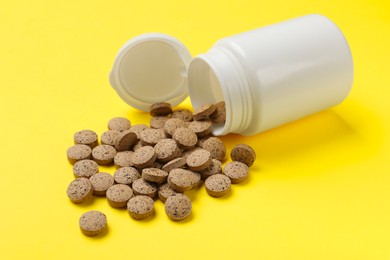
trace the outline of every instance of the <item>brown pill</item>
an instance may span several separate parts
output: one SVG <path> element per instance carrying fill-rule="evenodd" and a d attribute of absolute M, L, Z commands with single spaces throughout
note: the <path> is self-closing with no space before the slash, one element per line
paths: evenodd
<path fill-rule="evenodd" d="M 162 129 L 164 127 L 165 123 L 169 118 L 170 117 L 162 116 L 158 116 L 156 117 L 152 117 L 150 121 L 150 127 L 156 129 Z"/>
<path fill-rule="evenodd" d="M 80 178 L 83 177 L 88 178 L 99 171 L 99 167 L 97 163 L 96 162 L 92 160 L 86 159 L 87 160 L 82 160 L 75 163 L 73 167 L 73 172 L 76 178 Z"/>
<path fill-rule="evenodd" d="M 172 137 L 174 141 L 175 140 L 181 149 L 182 148 L 188 150 L 192 149 L 196 144 L 198 140 L 197 136 L 191 129 L 187 128 L 179 128 L 173 133 Z"/>
<path fill-rule="evenodd" d="M 105 145 L 109 145 L 114 146 L 118 141 L 122 133 L 116 130 L 107 130 L 109 131 L 105 131 L 101 136 L 101 143 Z"/>
<path fill-rule="evenodd" d="M 143 219 L 153 215 L 154 211 L 154 203 L 153 199 L 147 196 L 140 195 L 138 196 L 133 197 L 128 201 L 127 205 L 127 209 L 131 217 L 137 220 Z"/>
<path fill-rule="evenodd" d="M 117 184 L 113 185 L 107 190 L 106 195 L 109 205 L 115 208 L 121 208 L 126 207 L 128 200 L 133 196 L 133 192 L 131 188 L 127 185 L 121 184 Z"/>
<path fill-rule="evenodd" d="M 160 186 L 159 185 L 158 192 L 158 198 L 163 202 L 165 202 L 168 197 L 173 195 L 174 194 L 178 193 L 170 187 L 168 183 L 166 183 Z"/>
<path fill-rule="evenodd" d="M 213 136 L 210 135 L 209 135 L 202 137 L 198 138 L 198 141 L 196 145 L 197 146 L 201 148 L 203 148 L 204 142 L 210 138 L 211 137 Z"/>
<path fill-rule="evenodd" d="M 189 122 L 193 120 L 193 116 L 191 111 L 187 109 L 176 109 L 178 110 L 174 110 L 171 116 L 173 118 L 177 118 L 182 120 L 186 122 Z"/>
<path fill-rule="evenodd" d="M 164 129 L 166 136 L 172 136 L 176 129 L 180 128 L 187 127 L 186 124 L 183 120 L 175 118 L 171 118 L 166 121 L 164 125 Z"/>
<path fill-rule="evenodd" d="M 228 176 L 221 174 L 215 174 L 210 176 L 206 179 L 205 184 L 206 190 L 209 195 L 215 197 L 219 197 L 223 196 L 228 193 L 231 189 L 231 181 Z"/>
<path fill-rule="evenodd" d="M 99 172 L 101 173 L 97 173 L 90 177 L 90 179 L 89 179 L 92 185 L 93 189 L 93 193 L 94 195 L 103 196 L 106 194 L 107 189 L 113 185 L 114 183 L 114 178 L 110 174 L 103 172 Z"/>
<path fill-rule="evenodd" d="M 172 139 L 161 139 L 154 147 L 154 152 L 155 150 L 157 160 L 164 163 L 172 160 L 180 156 L 181 155 L 181 151 L 178 146 L 176 142 Z"/>
<path fill-rule="evenodd" d="M 116 168 L 127 167 L 133 166 L 132 157 L 134 152 L 132 151 L 124 151 L 120 152 L 117 152 L 114 158 L 114 164 Z"/>
<path fill-rule="evenodd" d="M 216 108 L 214 104 L 205 104 L 201 106 L 194 110 L 193 115 L 194 120 L 201 120 L 208 119 L 210 115 L 214 112 Z"/>
<path fill-rule="evenodd" d="M 133 167 L 123 167 L 115 171 L 115 172 L 113 177 L 115 182 L 115 183 L 120 184 L 131 185 L 133 182 L 141 177 L 138 170 Z"/>
<path fill-rule="evenodd" d="M 80 217 L 79 222 L 80 229 L 82 233 L 88 236 L 95 236 L 105 231 L 107 227 L 107 220 L 106 216 L 102 213 L 98 211 L 92 210 L 94 211 L 89 211 L 85 213 Z"/>
<path fill-rule="evenodd" d="M 135 195 L 144 195 L 149 197 L 153 199 L 154 198 L 156 197 L 158 188 L 156 184 L 149 182 L 141 178 L 136 180 L 135 180 L 132 185 L 133 191 Z"/>
<path fill-rule="evenodd" d="M 211 132 L 212 122 L 209 120 L 205 120 L 201 121 L 191 121 L 188 127 L 190 129 L 199 137 L 204 137 L 210 134 Z"/>
<path fill-rule="evenodd" d="M 174 169 L 169 172 L 168 179 L 167 179 L 169 186 L 173 189 L 178 192 L 183 192 L 187 190 L 189 190 L 195 187 L 200 183 L 201 177 L 199 173 L 196 173 L 188 170 L 182 169 Z"/>
<path fill-rule="evenodd" d="M 104 165 L 111 164 L 113 161 L 116 154 L 116 149 L 113 147 L 109 145 L 97 145 L 92 151 L 92 156 L 93 160 L 97 162 L 100 165 Z"/>
<path fill-rule="evenodd" d="M 203 149 L 204 149 L 210 152 L 212 158 L 222 161 L 225 158 L 226 154 L 226 147 L 225 145 L 219 138 L 215 137 L 209 137 L 203 144 Z"/>
<path fill-rule="evenodd" d="M 152 165 L 156 159 L 157 156 L 155 152 L 153 147 L 149 146 L 144 146 L 135 151 L 132 157 L 132 161 L 135 167 L 140 168 L 146 168 Z"/>
<path fill-rule="evenodd" d="M 163 129 L 147 129 L 143 131 L 142 132 L 140 135 L 140 139 L 143 145 L 147 145 L 152 146 L 156 145 L 159 141 L 166 138 L 166 136 Z"/>
<path fill-rule="evenodd" d="M 129 130 L 128 130 L 121 132 L 121 133 L 117 141 L 114 146 L 117 151 L 121 151 L 130 150 L 134 144 L 136 144 L 138 140 L 137 135 L 133 132 Z"/>
<path fill-rule="evenodd" d="M 253 165 L 253 164 L 256 159 L 256 155 L 254 150 L 249 146 L 245 144 L 237 144 L 232 150 L 230 154 L 232 160 L 234 161 L 238 161 L 244 163 L 249 167 Z"/>
<path fill-rule="evenodd" d="M 224 101 L 222 101 L 215 104 L 215 110 L 209 117 L 212 121 L 213 123 L 217 124 L 221 124 L 225 123 L 226 119 L 226 106 Z"/>
<path fill-rule="evenodd" d="M 81 144 L 76 144 L 67 149 L 67 156 L 68 160 L 72 165 L 81 160 L 88 159 L 92 158 L 91 157 L 91 149 L 89 146 Z"/>
<path fill-rule="evenodd" d="M 143 142 L 139 141 L 132 147 L 132 151 L 134 151 L 134 152 L 140 148 L 143 147 L 142 143 Z"/>
<path fill-rule="evenodd" d="M 200 173 L 203 180 L 207 179 L 210 176 L 216 174 L 221 174 L 222 172 L 222 164 L 220 161 L 216 159 L 212 159 L 212 161 L 209 167 L 204 170 L 200 171 L 199 173 Z"/>
<path fill-rule="evenodd" d="M 170 219 L 177 221 L 178 220 L 182 220 L 186 218 L 190 215 L 192 209 L 192 205 L 191 201 L 187 196 L 183 194 L 178 193 L 170 196 L 166 199 L 164 208 L 166 213 Z"/>
<path fill-rule="evenodd" d="M 235 184 L 240 183 L 244 181 L 248 178 L 249 169 L 247 165 L 241 162 L 235 161 L 234 161 L 226 164 L 224 168 L 224 174 L 228 176 L 233 184 Z"/>
<path fill-rule="evenodd" d="M 98 145 L 98 136 L 94 131 L 88 130 L 83 130 L 76 132 L 74 135 L 74 143 L 77 144 L 82 144 L 90 146 L 92 148 L 93 148 Z"/>
<path fill-rule="evenodd" d="M 93 188 L 89 179 L 85 178 L 78 178 L 70 183 L 67 189 L 67 194 L 70 200 L 74 203 L 81 203 L 90 199 L 91 199 L 93 192 Z"/>
<path fill-rule="evenodd" d="M 127 118 L 119 117 L 115 117 L 117 118 L 112 118 L 108 123 L 108 129 L 111 130 L 116 130 L 121 132 L 127 130 L 129 130 L 131 126 L 131 122 Z"/>
<path fill-rule="evenodd" d="M 210 152 L 204 149 L 201 148 L 194 151 L 188 156 L 186 161 L 188 166 L 190 170 L 195 171 L 200 171 L 204 170 L 209 167 L 212 161 L 212 158 Z"/>
<path fill-rule="evenodd" d="M 189 155 L 193 152 L 197 150 L 201 149 L 203 148 L 197 147 L 193 147 L 192 149 L 188 150 L 184 150 L 182 153 L 182 157 L 186 159 L 187 159 Z"/>
<path fill-rule="evenodd" d="M 172 170 L 178 168 L 182 168 L 186 166 L 186 158 L 180 157 L 175 159 L 165 164 L 161 169 L 169 173 Z"/>
<path fill-rule="evenodd" d="M 163 102 L 158 102 L 160 103 L 156 103 L 151 106 L 150 115 L 154 117 L 157 116 L 166 116 L 172 113 L 172 107 L 169 103 Z"/>
<path fill-rule="evenodd" d="M 142 178 L 147 181 L 155 183 L 159 183 L 159 184 L 163 183 L 167 181 L 168 173 L 160 169 L 156 168 L 146 168 L 142 170 Z"/>
<path fill-rule="evenodd" d="M 131 126 L 129 130 L 130 131 L 135 133 L 138 139 L 140 139 L 140 136 L 141 132 L 149 128 L 149 127 L 144 124 L 136 124 L 138 125 Z"/>
<path fill-rule="evenodd" d="M 157 161 L 156 161 L 148 168 L 154 168 L 161 169 L 163 165 L 159 162 Z"/>

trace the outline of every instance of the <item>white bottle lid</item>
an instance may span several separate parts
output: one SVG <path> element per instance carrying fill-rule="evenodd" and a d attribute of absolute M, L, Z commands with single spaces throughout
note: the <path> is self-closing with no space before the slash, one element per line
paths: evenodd
<path fill-rule="evenodd" d="M 148 33 L 136 37 L 128 41 L 119 51 L 115 59 L 113 67 L 110 76 L 110 82 L 112 86 L 123 100 L 130 105 L 138 109 L 145 111 L 149 111 L 151 105 L 157 102 L 167 102 L 174 106 L 178 105 L 188 96 L 187 71 L 189 63 L 192 57 L 187 48 L 178 40 L 168 35 L 157 33 Z"/>

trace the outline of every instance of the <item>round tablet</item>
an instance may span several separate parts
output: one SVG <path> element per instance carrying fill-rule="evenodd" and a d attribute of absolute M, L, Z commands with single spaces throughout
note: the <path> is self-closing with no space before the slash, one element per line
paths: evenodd
<path fill-rule="evenodd" d="M 123 167 L 115 171 L 115 172 L 113 177 L 115 182 L 116 183 L 121 184 L 130 185 L 136 180 L 140 178 L 140 176 L 139 172 L 136 168 L 132 167 Z"/>
<path fill-rule="evenodd" d="M 191 129 L 187 128 L 179 128 L 173 133 L 172 138 L 172 139 L 176 141 L 179 146 L 180 147 L 184 149 L 189 150 L 193 148 L 196 144 L 198 140 L 197 136 Z"/>
<path fill-rule="evenodd" d="M 142 141 L 139 140 L 132 148 L 132 152 L 133 150 L 134 152 L 140 148 L 143 147 Z"/>
<path fill-rule="evenodd" d="M 129 131 L 134 132 L 139 140 L 140 136 L 141 132 L 149 128 L 149 127 L 144 124 L 136 124 L 138 125 L 134 125 L 130 127 Z"/>
<path fill-rule="evenodd" d="M 131 121 L 126 118 L 120 117 L 115 117 L 117 118 L 112 118 L 108 123 L 108 129 L 111 130 L 124 131 L 130 129 L 131 125 Z"/>
<path fill-rule="evenodd" d="M 195 187 L 200 183 L 201 177 L 199 173 L 196 173 L 188 170 L 182 169 L 175 169 L 171 170 L 168 176 L 167 182 L 171 188 L 178 192 L 183 192 L 187 190 L 189 190 Z"/>
<path fill-rule="evenodd" d="M 121 152 L 117 152 L 117 153 L 114 158 L 114 164 L 116 168 L 127 167 L 133 166 L 132 157 L 134 152 L 132 151 L 123 151 Z"/>
<path fill-rule="evenodd" d="M 150 127 L 155 129 L 159 129 L 163 128 L 165 123 L 169 118 L 170 117 L 162 116 L 155 116 L 157 117 L 152 117 L 150 121 Z"/>
<path fill-rule="evenodd" d="M 162 185 L 158 188 L 158 198 L 163 202 L 165 202 L 168 197 L 172 195 L 177 193 L 176 191 L 171 188 L 170 187 L 168 183 L 166 183 Z"/>
<path fill-rule="evenodd" d="M 167 162 L 172 160 L 180 156 L 181 155 L 181 151 L 178 146 L 176 142 L 172 139 L 162 139 L 154 146 L 154 150 L 156 154 L 156 159 L 160 161 L 161 162 Z"/>
<path fill-rule="evenodd" d="M 94 131 L 88 130 L 83 130 L 76 132 L 74 135 L 74 143 L 77 144 L 82 144 L 90 146 L 92 148 L 93 148 L 98 145 L 98 136 Z"/>
<path fill-rule="evenodd" d="M 109 205 L 115 208 L 119 208 L 126 207 L 128 200 L 133 196 L 133 192 L 131 188 L 127 185 L 121 184 L 117 184 L 113 185 L 107 190 L 106 195 Z"/>
<path fill-rule="evenodd" d="M 140 135 L 140 139 L 143 145 L 146 145 L 153 146 L 159 142 L 161 140 L 166 138 L 166 136 L 163 129 L 147 129 L 143 131 L 142 131 Z"/>
<path fill-rule="evenodd" d="M 220 197 L 230 192 L 231 186 L 231 181 L 228 176 L 221 174 L 210 175 L 206 180 L 205 183 L 206 190 L 209 195 L 215 197 Z"/>
<path fill-rule="evenodd" d="M 194 121 L 190 122 L 188 128 L 192 130 L 198 137 L 203 137 L 208 135 L 211 133 L 211 129 L 212 123 L 210 120 L 205 120 L 201 121 Z"/>
<path fill-rule="evenodd" d="M 256 155 L 254 150 L 249 146 L 245 144 L 237 144 L 232 150 L 230 155 L 232 160 L 234 161 L 238 161 L 244 163 L 249 167 L 253 165 L 253 164 L 256 159 Z"/>
<path fill-rule="evenodd" d="M 76 178 L 84 177 L 87 178 L 91 177 L 91 176 L 99 171 L 99 167 L 97 163 L 96 162 L 92 160 L 86 159 L 87 160 L 82 160 L 75 163 L 73 167 L 73 172 Z"/>
<path fill-rule="evenodd" d="M 193 116 L 191 111 L 187 109 L 176 109 L 178 110 L 174 110 L 171 116 L 173 118 L 177 118 L 182 120 L 186 122 L 189 122 L 193 120 Z"/>
<path fill-rule="evenodd" d="M 116 152 L 115 148 L 109 145 L 97 145 L 92 151 L 92 156 L 93 160 L 97 162 L 100 165 L 104 165 L 111 164 L 113 161 L 116 154 Z"/>
<path fill-rule="evenodd" d="M 149 146 L 144 146 L 135 151 L 132 157 L 132 161 L 135 167 L 140 168 L 144 168 L 148 167 L 152 165 L 156 159 L 156 155 L 153 147 Z"/>
<path fill-rule="evenodd" d="M 183 120 L 175 118 L 170 118 L 172 119 L 169 119 L 165 122 L 164 127 L 165 134 L 170 137 L 171 136 L 172 136 L 175 130 L 182 127 L 186 128 L 186 124 Z"/>
<path fill-rule="evenodd" d="M 130 150 L 130 149 L 133 145 L 137 143 L 138 139 L 137 140 L 137 135 L 133 132 L 129 130 L 128 130 L 121 132 L 121 133 L 117 141 L 114 146 L 117 151 L 121 151 Z"/>
<path fill-rule="evenodd" d="M 89 179 L 92 185 L 93 189 L 93 194 L 100 196 L 104 196 L 106 193 L 107 189 L 113 185 L 114 183 L 114 178 L 110 174 L 103 172 L 99 172 L 101 173 L 97 173 L 90 177 L 90 179 Z"/>
<path fill-rule="evenodd" d="M 146 168 L 142 170 L 142 178 L 147 181 L 161 184 L 167 181 L 168 173 L 160 169 L 156 168 Z"/>
<path fill-rule="evenodd" d="M 93 189 L 93 188 L 89 179 L 85 178 L 78 178 L 70 183 L 67 189 L 67 194 L 70 200 L 74 203 L 81 203 L 88 200 L 92 197 Z"/>
<path fill-rule="evenodd" d="M 153 199 L 147 196 L 141 195 L 133 197 L 128 201 L 127 205 L 127 209 L 131 217 L 137 220 L 143 219 L 148 217 L 152 215 L 154 212 L 154 203 Z"/>
<path fill-rule="evenodd" d="M 72 165 L 81 160 L 88 159 L 92 158 L 91 157 L 91 149 L 89 146 L 81 144 L 76 144 L 67 149 L 67 156 L 68 160 Z"/>
<path fill-rule="evenodd" d="M 201 171 L 209 167 L 212 161 L 212 158 L 210 152 L 206 150 L 201 148 L 192 152 L 187 158 L 186 162 L 190 170 L 195 171 Z"/>
<path fill-rule="evenodd" d="M 203 149 L 204 149 L 210 152 L 212 158 L 222 161 L 225 158 L 226 154 L 226 147 L 225 145 L 219 138 L 215 137 L 209 137 L 203 144 Z"/>
<path fill-rule="evenodd" d="M 89 211 L 85 213 L 80 217 L 79 221 L 79 225 L 82 232 L 83 233 L 88 236 L 95 236 L 101 233 L 106 230 L 107 224 L 107 220 L 106 216 L 102 213 L 98 211 L 92 210 L 94 211 Z"/>
<path fill-rule="evenodd" d="M 204 181 L 206 179 L 210 176 L 216 174 L 221 174 L 222 172 L 222 164 L 219 160 L 213 159 L 209 167 L 204 170 L 200 171 L 201 177 Z"/>
<path fill-rule="evenodd" d="M 212 121 L 213 123 L 217 124 L 221 124 L 225 123 L 226 119 L 226 105 L 224 101 L 222 101 L 215 104 L 215 110 L 209 117 Z"/>
<path fill-rule="evenodd" d="M 172 170 L 178 168 L 184 168 L 182 167 L 186 166 L 186 158 L 180 157 L 175 159 L 165 164 L 161 169 L 169 173 Z"/>
<path fill-rule="evenodd" d="M 156 184 L 149 182 L 141 178 L 136 180 L 135 180 L 132 185 L 133 191 L 135 195 L 143 195 L 147 196 L 151 198 L 155 198 L 157 194 L 157 189 L 158 189 Z"/>
<path fill-rule="evenodd" d="M 226 164 L 224 170 L 224 174 L 228 176 L 231 180 L 232 183 L 235 184 L 240 183 L 244 181 L 248 178 L 249 169 L 247 165 L 243 163 L 237 161 L 233 161 Z"/>
<path fill-rule="evenodd" d="M 116 130 L 107 130 L 109 131 L 105 131 L 101 136 L 101 143 L 105 145 L 109 145 L 114 146 L 118 141 L 122 133 Z"/>
<path fill-rule="evenodd" d="M 170 219 L 177 221 L 178 220 L 182 220 L 186 218 L 190 215 L 192 208 L 192 204 L 190 200 L 187 196 L 183 194 L 178 193 L 170 196 L 166 199 L 164 208 L 166 213 Z"/>
<path fill-rule="evenodd" d="M 216 108 L 214 104 L 205 104 L 201 106 L 194 110 L 193 115 L 194 120 L 201 120 L 208 119 L 210 115 L 214 112 Z"/>
<path fill-rule="evenodd" d="M 151 106 L 150 113 L 151 116 L 164 116 L 168 115 L 172 113 L 172 108 L 171 104 L 164 102 L 158 102 L 160 103 L 156 103 Z"/>

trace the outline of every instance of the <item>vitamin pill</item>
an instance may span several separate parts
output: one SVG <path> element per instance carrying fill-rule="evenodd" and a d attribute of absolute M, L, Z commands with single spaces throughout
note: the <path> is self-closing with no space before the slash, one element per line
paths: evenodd
<path fill-rule="evenodd" d="M 140 148 L 143 147 L 142 143 L 143 142 L 139 141 L 132 147 L 132 151 L 134 151 L 134 152 Z"/>
<path fill-rule="evenodd" d="M 102 233 L 106 230 L 107 224 L 107 220 L 106 216 L 102 213 L 98 211 L 92 210 L 94 211 L 89 211 L 85 213 L 80 217 L 79 221 L 79 225 L 82 232 L 84 234 L 88 236 L 95 236 Z"/>
<path fill-rule="evenodd" d="M 159 185 L 158 192 L 158 198 L 163 202 L 165 202 L 168 197 L 173 195 L 174 194 L 178 193 L 170 187 L 168 183 L 166 183 L 160 186 Z"/>
<path fill-rule="evenodd" d="M 106 193 L 107 189 L 113 185 L 114 183 L 114 178 L 110 174 L 103 172 L 99 172 L 101 173 L 97 173 L 90 177 L 90 179 L 89 179 L 92 185 L 93 189 L 93 194 L 99 196 L 104 196 Z"/>
<path fill-rule="evenodd" d="M 161 139 L 154 147 L 154 152 L 155 150 L 157 160 L 164 163 L 172 160 L 180 156 L 181 155 L 181 151 L 178 146 L 176 142 L 172 139 Z"/>
<path fill-rule="evenodd" d="M 85 178 L 78 178 L 70 183 L 67 189 L 67 194 L 70 200 L 74 203 L 81 203 L 90 199 L 91 199 L 93 192 L 93 188 L 89 179 Z"/>
<path fill-rule="evenodd" d="M 186 123 L 183 120 L 175 118 L 171 118 L 166 121 L 164 125 L 164 129 L 166 136 L 170 137 L 171 136 L 172 136 L 175 130 L 179 128 L 184 128 L 186 127 Z"/>
<path fill-rule="evenodd" d="M 131 217 L 137 220 L 144 219 L 154 214 L 154 203 L 153 199 L 147 196 L 140 195 L 138 196 L 133 197 L 128 201 L 127 205 L 127 209 Z"/>
<path fill-rule="evenodd" d="M 141 132 L 149 128 L 149 127 L 144 124 L 136 124 L 138 125 L 131 126 L 129 130 L 130 131 L 135 133 L 138 139 L 140 139 L 140 136 Z"/>
<path fill-rule="evenodd" d="M 156 184 L 149 182 L 141 178 L 136 180 L 135 180 L 132 185 L 132 188 L 135 195 L 144 195 L 149 197 L 153 199 L 154 198 L 156 197 L 158 188 Z"/>
<path fill-rule="evenodd" d="M 101 136 L 101 143 L 105 145 L 109 145 L 114 146 L 118 141 L 122 133 L 116 130 L 107 130 L 109 131 L 105 131 Z"/>
<path fill-rule="evenodd" d="M 232 150 L 230 155 L 232 160 L 234 161 L 238 161 L 244 163 L 249 167 L 252 166 L 256 158 L 256 155 L 254 150 L 249 146 L 245 144 L 237 144 Z"/>
<path fill-rule="evenodd" d="M 92 158 L 91 157 L 91 149 L 89 146 L 81 144 L 76 144 L 67 149 L 67 156 L 68 160 L 72 165 L 81 160 L 88 159 Z"/>
<path fill-rule="evenodd" d="M 194 120 L 201 120 L 208 119 L 210 115 L 214 112 L 216 108 L 214 104 L 205 104 L 201 106 L 194 110 L 193 115 Z"/>
<path fill-rule="evenodd" d="M 212 122 L 216 124 L 221 124 L 225 123 L 226 119 L 226 106 L 224 101 L 222 101 L 215 104 L 215 110 L 209 117 Z"/>
<path fill-rule="evenodd" d="M 144 146 L 135 151 L 132 157 L 132 161 L 135 167 L 140 168 L 146 168 L 152 165 L 154 162 L 157 156 L 155 152 L 153 147 L 149 146 Z"/>
<path fill-rule="evenodd" d="M 113 178 L 115 183 L 120 184 L 130 185 L 136 180 L 140 178 L 140 175 L 138 170 L 133 167 L 123 167 L 115 171 Z"/>
<path fill-rule="evenodd" d="M 194 151 L 188 156 L 186 161 L 188 166 L 190 170 L 195 171 L 201 171 L 209 167 L 211 163 L 212 159 L 210 152 L 204 149 L 201 148 Z"/>
<path fill-rule="evenodd" d="M 228 176 L 233 184 L 235 184 L 240 183 L 244 181 L 248 178 L 249 169 L 247 165 L 241 162 L 235 161 L 234 161 L 226 164 L 224 168 L 224 174 Z"/>
<path fill-rule="evenodd" d="M 190 129 L 199 137 L 203 137 L 209 135 L 211 132 L 212 122 L 209 120 L 204 120 L 200 121 L 191 121 L 188 127 Z"/>
<path fill-rule="evenodd" d="M 187 109 L 176 109 L 178 110 L 174 110 L 171 116 L 173 118 L 177 118 L 182 120 L 186 122 L 189 122 L 193 120 L 193 115 L 191 111 Z"/>
<path fill-rule="evenodd" d="M 117 151 L 121 151 L 130 150 L 131 147 L 138 141 L 137 136 L 135 133 L 130 131 L 131 130 L 122 131 L 117 141 L 114 146 Z"/>
<path fill-rule="evenodd" d="M 162 129 L 164 127 L 165 123 L 169 118 L 170 117 L 162 116 L 158 116 L 156 117 L 152 117 L 150 121 L 150 127 L 156 129 Z"/>
<path fill-rule="evenodd" d="M 191 129 L 187 128 L 179 128 L 173 133 L 172 137 L 174 141 L 175 140 L 179 146 L 180 147 L 184 149 L 189 150 L 193 148 L 196 144 L 198 140 L 197 136 Z"/>
<path fill-rule="evenodd" d="M 114 164 L 116 168 L 127 167 L 133 166 L 132 157 L 134 152 L 132 151 L 124 151 L 120 152 L 117 152 L 114 158 Z"/>
<path fill-rule="evenodd" d="M 115 184 L 110 187 L 106 192 L 107 202 L 108 200 L 109 205 L 115 208 L 121 208 L 126 207 L 128 200 L 133 196 L 133 192 L 131 188 L 127 185 L 121 184 Z"/>
<path fill-rule="evenodd" d="M 225 158 L 226 154 L 226 147 L 225 145 L 219 138 L 215 137 L 209 137 L 203 144 L 203 149 L 204 149 L 210 152 L 212 158 L 222 161 Z"/>
<path fill-rule="evenodd" d="M 206 179 L 205 184 L 206 190 L 209 195 L 215 197 L 219 197 L 223 196 L 228 193 L 231 189 L 231 181 L 228 176 L 221 174 L 215 174 L 210 176 Z"/>
<path fill-rule="evenodd" d="M 159 184 L 163 183 L 167 181 L 168 173 L 160 169 L 154 168 L 146 168 L 142 170 L 142 178 L 147 181 L 155 183 L 159 183 Z"/>
<path fill-rule="evenodd" d="M 221 174 L 222 172 L 222 164 L 219 160 L 215 159 L 212 159 L 212 161 L 209 167 L 204 170 L 200 171 L 201 177 L 204 181 L 206 179 L 210 176 L 216 174 Z"/>
<path fill-rule="evenodd" d="M 169 103 L 163 102 L 158 102 L 160 103 L 156 103 L 151 106 L 150 115 L 154 117 L 157 116 L 166 116 L 172 113 L 172 107 Z"/>
<path fill-rule="evenodd" d="M 184 168 L 182 167 L 186 166 L 186 158 L 180 157 L 175 159 L 165 164 L 161 169 L 169 173 L 172 170 L 178 168 Z"/>
<path fill-rule="evenodd" d="M 112 118 L 108 123 L 108 129 L 111 130 L 116 130 L 121 132 L 127 130 L 129 130 L 131 126 L 131 122 L 127 118 L 119 117 L 115 117 L 117 118 Z"/>
<path fill-rule="evenodd" d="M 170 196 L 166 199 L 164 208 L 166 213 L 170 219 L 177 221 L 178 220 L 182 220 L 186 218 L 190 215 L 192 208 L 192 204 L 190 200 L 187 196 L 183 194 L 178 193 Z"/>
<path fill-rule="evenodd" d="M 142 131 L 140 135 L 140 139 L 143 145 L 146 145 L 153 146 L 159 142 L 161 140 L 166 138 L 166 136 L 163 129 L 147 129 L 143 131 Z"/>
<path fill-rule="evenodd" d="M 100 165 L 104 165 L 111 164 L 113 161 L 116 154 L 116 149 L 113 147 L 109 145 L 97 145 L 92 151 L 92 156 L 93 160 L 97 162 Z"/>
<path fill-rule="evenodd" d="M 187 190 L 189 190 L 195 187 L 200 183 L 201 177 L 199 173 L 196 173 L 189 170 L 181 169 L 174 169 L 169 172 L 169 173 L 167 181 L 170 187 L 176 191 L 179 192 L 183 192 Z"/>
<path fill-rule="evenodd" d="M 75 163 L 73 167 L 73 172 L 76 178 L 84 177 L 87 178 L 91 177 L 91 176 L 99 171 L 99 167 L 97 163 L 96 162 L 92 160 L 86 159 L 87 160 L 82 160 Z"/>
<path fill-rule="evenodd" d="M 92 148 L 93 148 L 98 145 L 98 135 L 94 132 L 90 130 L 83 130 L 76 132 L 74 135 L 74 143 L 77 144 L 82 144 L 90 146 Z"/>

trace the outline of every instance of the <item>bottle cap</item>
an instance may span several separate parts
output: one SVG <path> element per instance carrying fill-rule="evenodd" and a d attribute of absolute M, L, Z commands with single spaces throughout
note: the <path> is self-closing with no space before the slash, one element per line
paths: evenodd
<path fill-rule="evenodd" d="M 131 106 L 144 111 L 149 111 L 151 105 L 157 102 L 166 102 L 174 106 L 179 104 L 188 96 L 187 71 L 189 63 L 192 57 L 187 48 L 178 40 L 168 35 L 157 33 L 148 33 L 136 37 L 128 41 L 119 51 L 115 59 L 113 67 L 110 76 L 110 83 L 122 99 Z"/>

